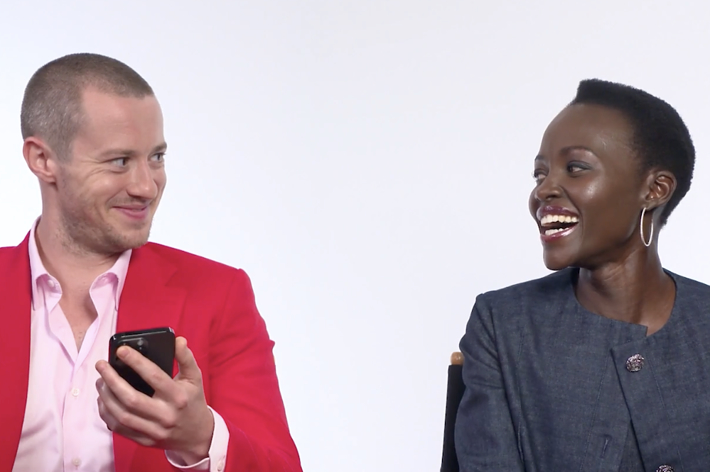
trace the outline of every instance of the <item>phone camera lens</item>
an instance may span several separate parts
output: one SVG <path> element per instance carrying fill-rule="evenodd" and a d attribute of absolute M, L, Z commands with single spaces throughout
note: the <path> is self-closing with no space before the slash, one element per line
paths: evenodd
<path fill-rule="evenodd" d="M 135 348 L 137 351 L 142 353 L 146 350 L 148 346 L 148 342 L 143 338 L 140 338 L 136 341 Z"/>

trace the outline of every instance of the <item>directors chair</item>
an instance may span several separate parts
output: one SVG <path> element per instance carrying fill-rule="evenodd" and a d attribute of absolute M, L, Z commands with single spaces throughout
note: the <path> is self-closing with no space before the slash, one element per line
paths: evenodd
<path fill-rule="evenodd" d="M 461 352 L 454 352 L 451 356 L 451 363 L 448 368 L 448 378 L 445 417 L 443 446 L 441 472 L 459 472 L 459 466 L 455 450 L 454 435 L 457 411 L 464 392 L 464 384 L 462 375 L 463 361 L 463 356 Z"/>

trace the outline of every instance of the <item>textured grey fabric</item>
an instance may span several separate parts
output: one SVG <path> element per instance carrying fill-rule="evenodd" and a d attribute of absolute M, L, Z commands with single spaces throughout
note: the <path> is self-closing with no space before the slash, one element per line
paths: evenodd
<path fill-rule="evenodd" d="M 630 425 L 630 429 L 628 433 L 626 442 L 622 456 L 619 472 L 644 472 L 644 468 L 634 431 Z"/>
<path fill-rule="evenodd" d="M 618 472 L 628 435 L 635 433 L 645 470 L 654 471 L 662 465 L 671 465 L 676 472 L 710 472 L 710 287 L 670 273 L 677 287 L 676 300 L 669 320 L 661 330 L 647 337 L 645 327 L 608 319 L 585 310 L 575 298 L 573 284 L 578 273 L 577 269 L 565 269 L 543 278 L 481 295 L 477 299 L 460 347 L 465 357 L 463 374 L 466 390 L 459 409 L 456 426 L 456 447 L 462 472 L 486 471 L 565 472 L 570 471 Z M 643 367 L 635 373 L 626 369 L 627 358 L 640 353 L 644 358 Z"/>

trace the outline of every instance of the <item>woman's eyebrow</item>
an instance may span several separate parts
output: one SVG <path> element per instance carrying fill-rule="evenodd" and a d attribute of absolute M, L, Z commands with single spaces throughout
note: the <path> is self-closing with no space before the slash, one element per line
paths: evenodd
<path fill-rule="evenodd" d="M 574 151 L 585 151 L 595 155 L 596 157 L 596 153 L 591 149 L 585 146 L 579 145 L 571 145 L 573 146 L 568 146 L 561 149 L 561 153 L 564 154 L 568 154 Z"/>
<path fill-rule="evenodd" d="M 596 156 L 596 153 L 592 149 L 585 146 L 579 145 L 573 145 L 564 147 L 560 150 L 560 154 L 567 155 L 574 151 L 583 151 L 588 152 Z M 546 159 L 544 155 L 538 154 L 534 160 L 536 162 L 541 161 Z"/>

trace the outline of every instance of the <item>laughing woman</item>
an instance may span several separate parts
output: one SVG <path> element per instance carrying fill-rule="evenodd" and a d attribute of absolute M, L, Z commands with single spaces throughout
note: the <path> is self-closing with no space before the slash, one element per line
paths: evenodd
<path fill-rule="evenodd" d="M 686 126 L 671 105 L 642 91 L 619 84 L 593 80 L 581 82 L 575 99 L 556 116 L 545 132 L 534 165 L 535 185 L 529 200 L 530 211 L 539 229 L 545 265 L 556 272 L 547 277 L 478 296 L 462 344 L 466 390 L 456 420 L 456 447 L 462 472 L 585 472 L 710 472 L 710 287 L 664 270 L 658 254 L 658 232 L 689 188 L 694 165 L 694 148 Z"/>

